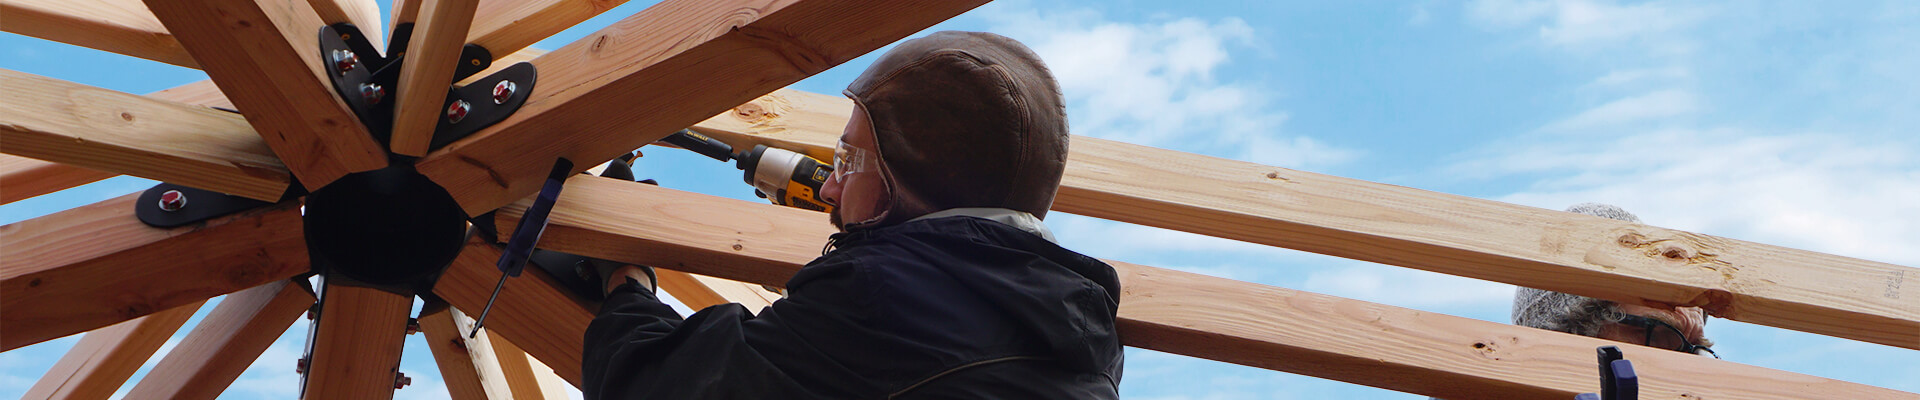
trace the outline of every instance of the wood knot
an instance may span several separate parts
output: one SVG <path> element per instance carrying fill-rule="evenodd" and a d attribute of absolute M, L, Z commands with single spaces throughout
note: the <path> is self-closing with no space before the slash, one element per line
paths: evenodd
<path fill-rule="evenodd" d="M 1638 233 L 1630 232 L 1617 238 L 1617 243 L 1625 247 L 1635 248 L 1649 244 L 1646 237 Z"/>
<path fill-rule="evenodd" d="M 732 244 L 732 249 L 736 251 L 740 251 L 744 249 L 744 246 L 740 244 L 734 244 L 733 246 Z"/>
<path fill-rule="evenodd" d="M 33 278 L 28 283 L 28 287 L 36 287 L 42 285 L 42 278 Z"/>
<path fill-rule="evenodd" d="M 120 117 L 125 121 L 131 122 L 135 119 L 134 115 L 128 112 L 121 112 Z"/>
<path fill-rule="evenodd" d="M 1669 259 L 1682 260 L 1689 259 L 1693 257 L 1692 251 L 1683 247 L 1675 245 L 1667 245 L 1660 250 L 1660 254 L 1664 257 Z"/>
<path fill-rule="evenodd" d="M 750 102 L 734 108 L 734 116 L 743 120 L 754 121 L 763 120 L 779 116 L 768 107 L 758 102 Z"/>

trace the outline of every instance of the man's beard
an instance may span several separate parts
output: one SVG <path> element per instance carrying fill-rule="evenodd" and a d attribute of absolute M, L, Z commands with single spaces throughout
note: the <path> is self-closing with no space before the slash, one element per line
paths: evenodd
<path fill-rule="evenodd" d="M 835 206 L 829 213 L 830 223 L 841 232 L 845 232 L 841 210 L 843 208 Z"/>

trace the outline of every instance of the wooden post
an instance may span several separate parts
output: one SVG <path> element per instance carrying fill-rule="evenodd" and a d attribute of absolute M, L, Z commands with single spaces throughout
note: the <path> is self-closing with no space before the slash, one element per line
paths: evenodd
<path fill-rule="evenodd" d="M 321 312 L 303 387 L 303 399 L 390 399 L 393 395 L 405 334 L 407 317 L 412 305 L 412 296 L 404 296 L 376 289 L 345 285 L 329 282 L 321 292 Z"/>
<path fill-rule="evenodd" d="M 234 382 L 254 360 L 270 347 L 315 301 L 314 295 L 301 285 L 288 281 L 270 283 L 227 295 L 171 352 L 164 356 L 143 379 L 127 392 L 126 399 L 171 399 L 175 400 L 214 399 Z"/>
<path fill-rule="evenodd" d="M 453 83 L 453 75 L 479 0 L 422 0 L 417 21 L 407 45 L 408 52 L 398 78 L 390 149 L 395 153 L 417 157 L 426 154 L 436 126 L 447 112 L 443 107 L 449 85 Z"/>

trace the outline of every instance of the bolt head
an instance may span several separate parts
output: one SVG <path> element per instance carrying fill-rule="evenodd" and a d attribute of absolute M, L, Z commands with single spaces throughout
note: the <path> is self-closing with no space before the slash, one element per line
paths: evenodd
<path fill-rule="evenodd" d="M 305 374 L 308 366 L 308 359 L 303 357 L 297 360 L 296 371 L 297 374 Z"/>
<path fill-rule="evenodd" d="M 411 377 L 406 376 L 402 373 L 396 372 L 396 376 L 394 382 L 394 389 L 400 389 L 411 384 L 412 380 Z"/>
<path fill-rule="evenodd" d="M 419 321 L 415 318 L 409 318 L 406 325 L 406 335 L 412 335 L 418 333 L 420 330 L 420 326 Z"/>
<path fill-rule="evenodd" d="M 471 104 L 464 100 L 457 100 L 449 105 L 445 113 L 447 121 L 450 123 L 456 124 L 462 121 L 467 116 L 471 109 Z"/>
<path fill-rule="evenodd" d="M 385 94 L 384 89 L 381 85 L 370 83 L 363 83 L 359 86 L 363 99 L 370 105 L 375 105 L 380 103 L 383 99 Z"/>
<path fill-rule="evenodd" d="M 158 204 L 160 209 L 167 212 L 174 212 L 183 208 L 187 203 L 187 198 L 185 194 L 177 190 L 168 190 L 161 195 Z"/>
<path fill-rule="evenodd" d="M 360 64 L 356 54 L 350 51 L 344 50 L 333 50 L 332 57 L 336 72 L 340 74 L 344 74 L 353 70 Z"/>
<path fill-rule="evenodd" d="M 495 104 L 503 104 L 512 97 L 517 87 L 515 83 L 509 80 L 501 80 L 494 88 L 492 94 L 492 99 Z"/>

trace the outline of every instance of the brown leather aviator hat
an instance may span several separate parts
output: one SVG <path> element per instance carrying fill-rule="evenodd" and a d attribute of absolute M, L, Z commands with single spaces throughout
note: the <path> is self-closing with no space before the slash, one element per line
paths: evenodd
<path fill-rule="evenodd" d="M 1038 56 L 1019 42 L 993 33 L 945 31 L 905 42 L 886 53 L 849 86 L 845 94 L 867 112 L 877 142 L 881 168 L 892 192 L 893 205 L 877 225 L 891 225 L 917 216 L 891 212 L 911 203 L 925 207 L 926 212 L 965 207 L 995 207 L 1012 209 L 1043 217 L 1054 200 L 1064 169 L 1068 148 L 1068 127 L 1059 86 Z"/>

